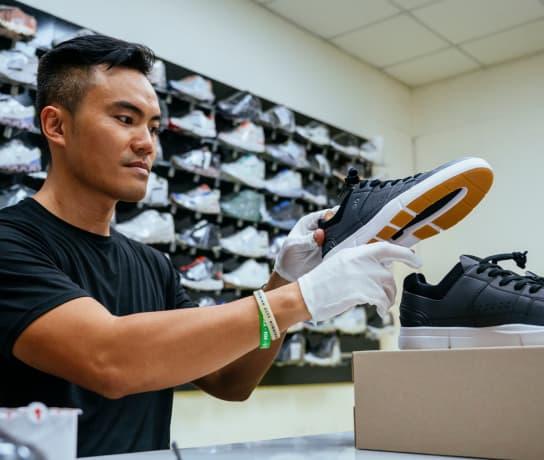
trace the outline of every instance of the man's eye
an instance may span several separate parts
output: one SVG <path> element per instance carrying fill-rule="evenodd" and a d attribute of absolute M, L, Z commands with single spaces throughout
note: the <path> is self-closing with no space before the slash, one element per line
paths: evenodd
<path fill-rule="evenodd" d="M 123 115 L 115 117 L 120 121 L 125 124 L 132 124 L 132 118 L 128 116 L 124 116 Z"/>
<path fill-rule="evenodd" d="M 158 136 L 160 131 L 159 127 L 150 127 L 150 133 L 154 136 Z"/>

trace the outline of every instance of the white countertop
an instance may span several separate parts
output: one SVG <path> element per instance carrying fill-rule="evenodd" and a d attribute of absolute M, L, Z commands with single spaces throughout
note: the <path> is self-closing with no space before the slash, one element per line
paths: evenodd
<path fill-rule="evenodd" d="M 181 460 L 261 460 L 301 460 L 310 458 L 320 460 L 359 460 L 363 459 L 394 460 L 405 460 L 458 459 L 461 457 L 449 457 L 359 450 L 354 447 L 353 432 L 346 432 L 321 435 L 279 439 L 246 443 L 241 443 L 195 448 L 180 449 Z M 86 460 L 177 460 L 174 452 L 170 450 L 163 450 L 128 454 L 92 457 L 86 457 Z"/>

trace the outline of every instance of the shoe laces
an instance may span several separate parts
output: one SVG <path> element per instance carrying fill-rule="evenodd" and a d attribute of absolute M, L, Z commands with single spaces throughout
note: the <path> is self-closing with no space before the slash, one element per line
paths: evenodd
<path fill-rule="evenodd" d="M 384 181 L 379 179 L 375 179 L 369 180 L 371 179 L 364 180 L 359 183 L 359 188 L 363 188 L 368 186 L 372 188 L 378 188 L 382 189 L 389 185 L 393 186 L 399 183 L 405 183 L 416 179 L 422 175 L 422 173 L 417 173 L 417 174 L 400 179 L 386 180 Z"/>
<path fill-rule="evenodd" d="M 479 275 L 489 269 L 487 275 L 494 278 L 498 277 L 502 278 L 498 286 L 504 286 L 514 281 L 514 288 L 517 292 L 526 286 L 530 286 L 529 293 L 533 294 L 544 288 L 544 278 L 529 272 L 525 275 L 520 275 L 514 272 L 504 269 L 498 265 L 498 261 L 513 260 L 519 268 L 525 269 L 527 261 L 527 251 L 522 252 L 516 252 L 499 254 L 490 256 L 483 259 L 479 262 L 479 266 L 476 271 Z"/>

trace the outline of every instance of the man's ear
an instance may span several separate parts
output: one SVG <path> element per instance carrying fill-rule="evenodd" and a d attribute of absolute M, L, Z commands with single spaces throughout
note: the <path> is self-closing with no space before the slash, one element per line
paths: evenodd
<path fill-rule="evenodd" d="M 53 144 L 63 147 L 66 145 L 65 138 L 66 124 L 68 115 L 65 110 L 60 107 L 50 105 L 43 108 L 40 114 L 40 119 L 43 135 Z"/>

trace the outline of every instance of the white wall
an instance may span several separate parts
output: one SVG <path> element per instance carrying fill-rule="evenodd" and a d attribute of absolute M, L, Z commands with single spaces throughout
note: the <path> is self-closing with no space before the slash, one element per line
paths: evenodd
<path fill-rule="evenodd" d="M 529 269 L 544 274 L 543 239 L 544 153 L 544 53 L 534 57 L 509 63 L 414 90 L 414 124 L 416 169 L 423 170 L 464 154 L 473 154 L 487 159 L 495 169 L 495 183 L 487 197 L 469 217 L 443 235 L 426 241 L 419 245 L 425 264 L 423 271 L 431 280 L 438 281 L 455 262 L 459 254 L 466 253 L 483 256 L 516 250 L 529 250 Z"/>
<path fill-rule="evenodd" d="M 145 0 L 95 0 L 87 2 L 75 2 L 64 0 L 29 0 L 25 3 L 49 12 L 57 16 L 110 35 L 148 45 L 161 57 L 239 88 L 243 88 L 350 131 L 363 135 L 383 134 L 386 138 L 387 162 L 392 164 L 391 174 L 404 174 L 411 166 L 411 93 L 405 86 L 279 18 L 267 10 L 248 0 L 164 0 L 152 2 Z"/>

